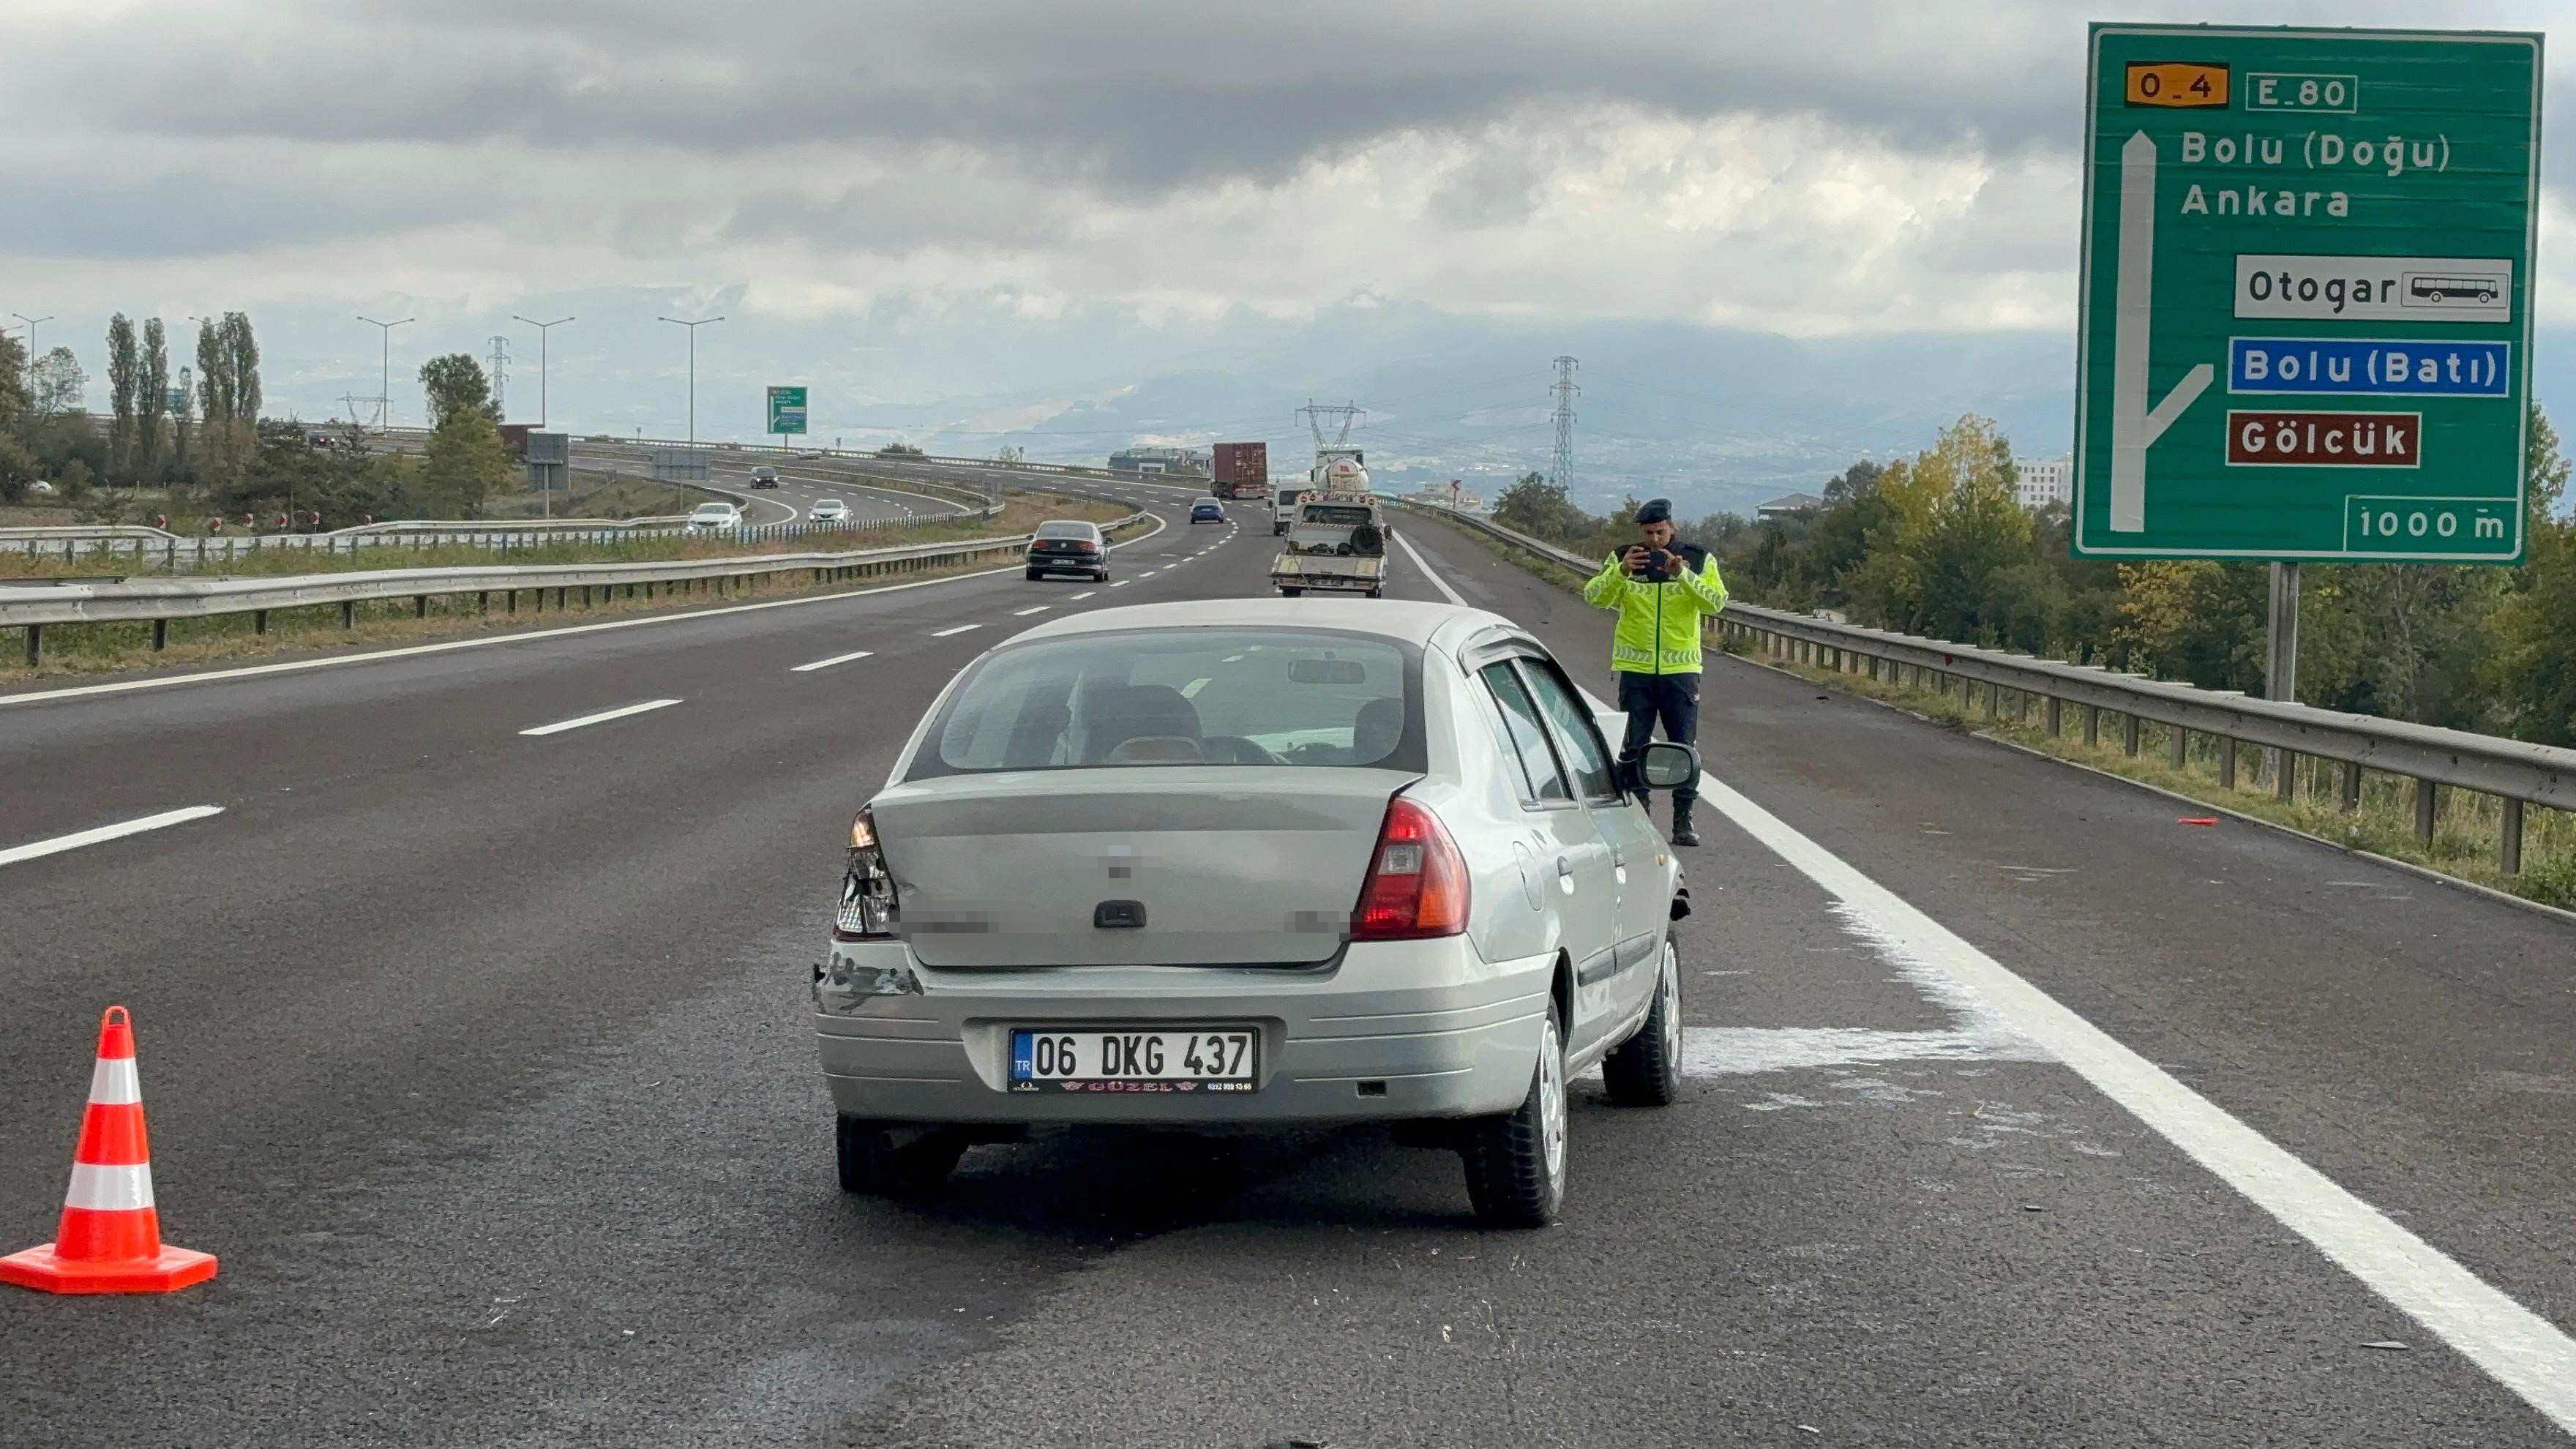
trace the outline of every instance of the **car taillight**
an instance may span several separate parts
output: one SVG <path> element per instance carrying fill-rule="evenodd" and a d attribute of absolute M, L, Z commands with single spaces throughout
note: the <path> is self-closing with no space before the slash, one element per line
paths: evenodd
<path fill-rule="evenodd" d="M 1456 935 L 1465 931 L 1471 895 L 1463 858 L 1435 814 L 1420 803 L 1400 797 L 1390 801 L 1370 870 L 1354 913 L 1352 939 L 1361 941 L 1417 939 Z"/>
<path fill-rule="evenodd" d="M 870 809 L 862 807 L 851 826 L 848 864 L 836 921 L 836 934 L 847 939 L 891 939 L 899 916 L 899 901 L 877 837 Z"/>

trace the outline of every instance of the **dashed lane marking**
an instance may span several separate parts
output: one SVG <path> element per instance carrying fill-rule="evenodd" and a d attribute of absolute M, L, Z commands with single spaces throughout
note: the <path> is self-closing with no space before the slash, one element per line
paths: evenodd
<path fill-rule="evenodd" d="M 519 731 L 522 736 L 547 736 L 640 714 L 679 704 L 677 697 L 644 702 Z"/>
<path fill-rule="evenodd" d="M 955 626 L 941 630 L 933 631 L 931 637 L 938 638 L 948 637 L 981 628 L 980 624 L 971 623 Z"/>
<path fill-rule="evenodd" d="M 792 667 L 791 672 L 812 672 L 872 656 L 873 651 L 860 650 L 835 656 Z"/>
<path fill-rule="evenodd" d="M 0 865 L 9 865 L 205 818 L 223 813 L 223 807 L 204 805 L 178 809 L 0 850 Z"/>
<path fill-rule="evenodd" d="M 1096 590 L 1088 590 L 1069 596 L 1069 601 L 1078 601 L 1092 597 Z"/>
<path fill-rule="evenodd" d="M 1025 617 L 1047 611 L 1051 606 L 1039 605 L 1014 611 L 1014 617 Z"/>

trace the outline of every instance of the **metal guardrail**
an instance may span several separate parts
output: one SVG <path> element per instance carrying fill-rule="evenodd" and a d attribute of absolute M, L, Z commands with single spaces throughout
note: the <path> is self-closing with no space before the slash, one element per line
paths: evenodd
<path fill-rule="evenodd" d="M 426 617 L 428 599 L 473 594 L 481 611 L 489 612 L 492 594 L 503 594 L 505 612 L 515 614 L 520 593 L 533 593 L 540 614 L 550 588 L 561 611 L 576 588 L 585 607 L 596 590 L 651 598 L 658 587 L 693 593 L 703 586 L 719 596 L 764 576 L 810 571 L 814 582 L 916 572 L 937 566 L 1020 555 L 1031 535 L 1012 536 L 862 550 L 617 563 L 434 568 L 237 579 L 160 578 L 64 581 L 29 585 L 0 585 L 0 627 L 23 627 L 29 669 L 42 663 L 44 630 L 61 625 L 149 621 L 155 651 L 164 647 L 170 620 L 250 613 L 262 635 L 272 610 L 340 604 L 342 628 L 352 627 L 358 603 L 405 597 L 415 600 L 415 617 Z M 1139 510 L 1104 525 L 1105 532 L 1131 526 L 1151 516 Z"/>
<path fill-rule="evenodd" d="M 2193 733 L 2218 741 L 2221 786 L 2234 786 L 2241 746 L 2280 752 L 2277 791 L 2286 800 L 2296 785 L 2295 756 L 2304 755 L 2341 764 L 2340 804 L 2346 811 L 2358 810 L 2364 768 L 2412 780 L 2416 839 L 2432 840 L 2441 788 L 2495 796 L 2502 803 L 2499 862 L 2506 875 L 2520 872 L 2526 804 L 2576 811 L 2576 749 L 2536 745 L 2499 737 L 2203 689 L 2183 683 L 1830 621 L 1732 601 L 1714 626 L 1779 658 L 1957 693 L 1968 707 L 1982 706 L 1987 719 L 1999 718 L 2009 691 L 2026 719 L 2033 701 L 2043 704 L 2050 735 L 2060 734 L 2067 705 L 2080 709 L 2085 741 L 2097 745 L 2105 714 L 2119 720 L 2125 752 L 2140 754 L 2142 721 L 2167 727 L 2171 764 L 2182 766 Z M 1471 515 L 1407 504 L 1421 514 L 1448 518 L 1537 559 L 1588 577 L 1601 563 Z"/>

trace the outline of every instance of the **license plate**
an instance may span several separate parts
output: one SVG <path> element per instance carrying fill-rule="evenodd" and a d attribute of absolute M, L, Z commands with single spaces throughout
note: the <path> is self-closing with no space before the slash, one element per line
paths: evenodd
<path fill-rule="evenodd" d="M 1193 1027 L 1118 1031 L 1025 1028 L 1012 1031 L 1011 1085 L 1013 1091 L 1124 1094 L 1209 1092 L 1240 1093 L 1256 1090 L 1258 1031 L 1244 1027 Z"/>

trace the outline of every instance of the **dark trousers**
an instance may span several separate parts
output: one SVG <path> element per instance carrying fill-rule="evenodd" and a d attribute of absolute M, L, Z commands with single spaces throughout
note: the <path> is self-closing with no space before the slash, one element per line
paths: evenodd
<path fill-rule="evenodd" d="M 1698 672 L 1654 674 L 1619 671 L 1618 705 L 1627 717 L 1621 752 L 1622 760 L 1638 759 L 1660 723 L 1666 741 L 1696 745 L 1701 676 Z M 1696 801 L 1695 783 L 1682 785 L 1672 792 L 1677 803 Z"/>

